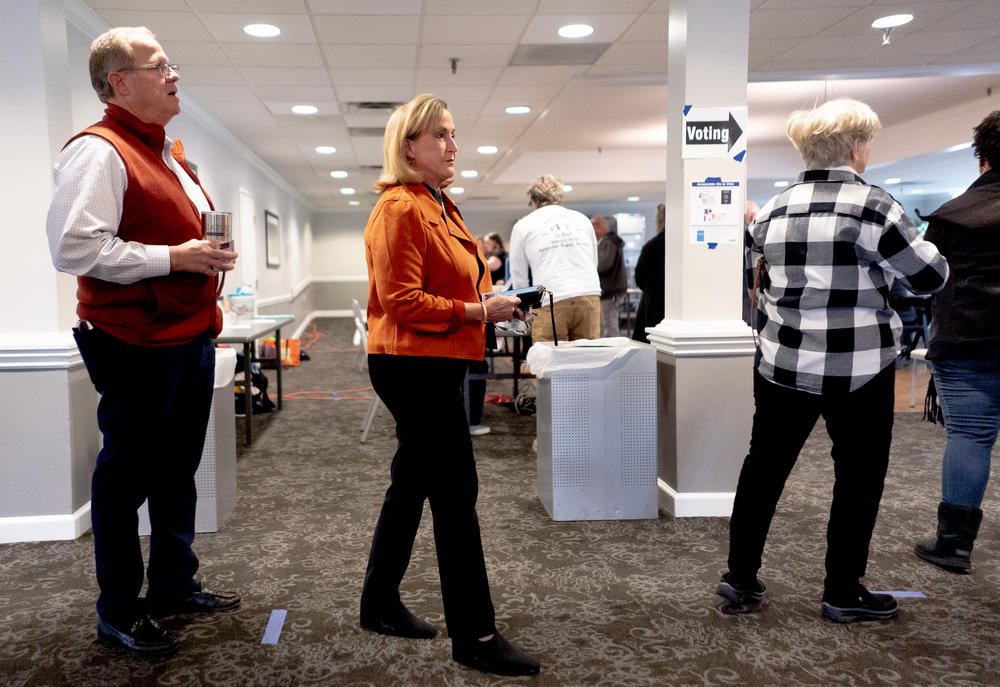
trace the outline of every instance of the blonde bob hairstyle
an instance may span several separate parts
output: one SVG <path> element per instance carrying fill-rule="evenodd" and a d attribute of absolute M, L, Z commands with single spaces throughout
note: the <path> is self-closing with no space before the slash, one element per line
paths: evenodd
<path fill-rule="evenodd" d="M 417 96 L 407 103 L 397 108 L 391 116 L 385 130 L 383 147 L 384 157 L 383 170 L 374 185 L 375 190 L 380 193 L 390 187 L 402 184 L 422 183 L 424 176 L 423 172 L 412 165 L 406 156 L 406 141 L 416 139 L 439 126 L 444 112 L 447 110 L 447 102 L 433 95 L 425 93 Z M 441 184 L 442 189 L 451 184 L 454 178 L 445 179 Z"/>
<path fill-rule="evenodd" d="M 91 83 L 101 102 L 107 103 L 115 95 L 108 78 L 110 73 L 134 66 L 135 53 L 132 43 L 138 37 L 147 38 L 155 41 L 155 35 L 147 27 L 117 27 L 109 30 L 95 39 L 90 46 L 89 68 Z"/>
<path fill-rule="evenodd" d="M 881 126 L 878 116 L 867 104 L 853 99 L 842 98 L 829 101 L 811 110 L 797 110 L 790 114 L 787 123 L 786 132 L 789 138 L 802 157 L 808 170 L 823 169 L 850 164 L 854 142 L 869 143 Z"/>

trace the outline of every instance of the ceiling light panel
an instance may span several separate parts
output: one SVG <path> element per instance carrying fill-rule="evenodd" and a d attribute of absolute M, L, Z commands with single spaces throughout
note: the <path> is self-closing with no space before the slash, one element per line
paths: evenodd
<path fill-rule="evenodd" d="M 238 42 L 251 43 L 255 45 L 264 45 L 277 42 L 286 43 L 313 43 L 317 40 L 307 14 L 250 14 L 246 12 L 230 13 L 206 12 L 198 15 L 219 43 Z M 243 28 L 248 24 L 270 24 L 278 27 L 282 33 L 278 36 L 265 39 L 257 38 L 247 34 Z"/>
<path fill-rule="evenodd" d="M 637 20 L 638 14 L 590 14 L 574 11 L 573 14 L 552 15 L 548 14 L 538 14 L 532 18 L 520 39 L 521 44 L 566 43 L 607 43 L 615 40 Z M 586 37 L 569 40 L 558 36 L 558 29 L 569 24 L 585 24 L 594 27 L 594 32 Z"/>
<path fill-rule="evenodd" d="M 272 24 L 267 24 L 256 23 L 243 26 L 244 33 L 253 37 L 263 39 L 274 38 L 282 34 L 280 28 Z"/>

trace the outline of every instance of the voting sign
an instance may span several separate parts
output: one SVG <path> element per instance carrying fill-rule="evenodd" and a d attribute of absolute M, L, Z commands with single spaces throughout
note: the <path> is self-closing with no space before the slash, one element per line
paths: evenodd
<path fill-rule="evenodd" d="M 742 163 L 746 152 L 747 107 L 739 107 L 703 108 L 688 105 L 684 107 L 682 158 L 730 158 Z"/>

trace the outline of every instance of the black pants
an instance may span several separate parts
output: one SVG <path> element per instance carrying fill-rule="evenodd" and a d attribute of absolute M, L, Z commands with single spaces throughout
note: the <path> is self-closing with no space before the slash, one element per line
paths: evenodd
<path fill-rule="evenodd" d="M 119 627 L 126 627 L 145 609 L 139 597 L 145 575 L 148 579 L 147 597 L 165 599 L 196 591 L 201 587 L 194 579 L 199 563 L 193 549 L 196 491 L 194 476 L 201 458 L 213 394 L 215 355 L 214 343 L 205 335 L 181 345 L 154 347 L 131 345 L 97 329 L 73 330 L 91 379 L 101 396 L 98 408 L 98 423 L 104 439 L 92 479 L 91 516 L 94 539 L 97 577 L 100 593 L 96 608 L 101 617 Z M 137 510 L 148 497 L 151 531 L 149 565 L 145 571 L 139 542 Z"/>
<path fill-rule="evenodd" d="M 866 570 L 870 542 L 884 485 L 892 433 L 894 397 L 894 368 L 889 366 L 861 388 L 851 393 L 819 395 L 779 386 L 754 373 L 755 412 L 749 451 L 740 474 L 730 526 L 729 570 L 735 578 L 752 578 L 761 566 L 761 556 L 772 518 L 785 483 L 803 445 L 820 416 L 824 418 L 832 443 L 835 477 L 827 534 L 825 593 L 851 592 Z"/>
<path fill-rule="evenodd" d="M 369 355 L 369 369 L 373 387 L 397 423 L 398 446 L 391 465 L 391 478 L 374 534 L 361 601 L 362 613 L 379 613 L 382 608 L 392 608 L 399 600 L 398 588 L 408 566 L 425 499 L 430 503 L 447 629 L 452 639 L 481 637 L 495 632 L 495 621 L 476 510 L 478 480 L 461 390 L 468 362 L 456 359 L 383 355 Z"/>

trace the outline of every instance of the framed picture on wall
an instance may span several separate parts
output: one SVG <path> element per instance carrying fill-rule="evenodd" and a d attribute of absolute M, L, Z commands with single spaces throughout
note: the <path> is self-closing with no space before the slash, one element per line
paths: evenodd
<path fill-rule="evenodd" d="M 275 214 L 269 211 L 265 210 L 265 231 L 266 253 L 266 264 L 268 268 L 275 268 L 279 267 L 281 262 L 280 227 L 279 217 Z"/>

